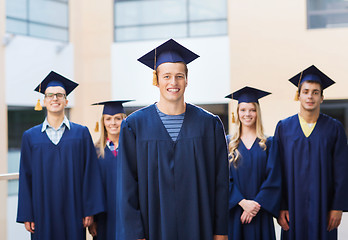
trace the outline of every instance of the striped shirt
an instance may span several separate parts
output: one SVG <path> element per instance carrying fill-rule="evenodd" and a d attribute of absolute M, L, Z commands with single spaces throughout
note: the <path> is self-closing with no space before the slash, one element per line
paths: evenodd
<path fill-rule="evenodd" d="M 156 104 L 155 106 L 160 118 L 168 133 L 174 142 L 175 141 L 176 141 L 178 136 L 185 117 L 185 113 L 184 113 L 177 115 L 169 115 L 162 113 L 158 108 Z"/>
<path fill-rule="evenodd" d="M 42 132 L 46 131 L 46 134 L 53 144 L 57 145 L 62 137 L 66 126 L 69 130 L 70 128 L 70 124 L 65 115 L 63 121 L 56 131 L 48 122 L 46 117 L 43 123 L 41 131 Z"/>

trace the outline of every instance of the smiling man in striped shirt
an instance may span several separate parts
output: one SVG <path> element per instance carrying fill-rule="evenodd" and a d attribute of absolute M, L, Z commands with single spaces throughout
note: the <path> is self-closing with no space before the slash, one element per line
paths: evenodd
<path fill-rule="evenodd" d="M 198 240 L 227 240 L 228 194 L 228 164 L 227 149 L 223 125 L 218 117 L 200 108 L 185 102 L 184 95 L 187 84 L 187 64 L 199 56 L 171 39 L 139 59 L 145 65 L 155 70 L 153 84 L 159 88 L 160 100 L 156 103 L 139 110 L 132 114 L 122 123 L 120 135 L 118 177 L 118 197 L 120 205 L 122 229 L 120 239 L 134 240 L 138 239 L 157 240 L 179 240 L 183 239 Z"/>

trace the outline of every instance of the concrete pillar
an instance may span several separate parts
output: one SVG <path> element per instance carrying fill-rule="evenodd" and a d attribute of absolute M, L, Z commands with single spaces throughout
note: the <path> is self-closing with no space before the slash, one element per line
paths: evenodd
<path fill-rule="evenodd" d="M 5 75 L 5 47 L 2 42 L 5 36 L 5 24 L 6 20 L 5 5 L 5 0 L 0 0 L 0 143 L 0 174 L 7 173 L 7 163 L 8 141 L 7 135 L 8 130 L 7 125 L 7 111 L 6 98 Z M 0 227 L 1 239 L 7 239 L 7 196 L 8 192 L 7 187 L 7 181 L 0 181 Z"/>
<path fill-rule="evenodd" d="M 74 80 L 80 84 L 75 92 L 75 105 L 71 113 L 70 119 L 75 122 L 88 126 L 95 141 L 99 134 L 94 133 L 95 122 L 100 119 L 101 113 L 101 106 L 93 107 L 89 104 L 99 101 L 111 99 L 111 48 L 113 41 L 113 0 L 104 1 L 92 0 L 88 1 L 82 0 L 69 1 L 70 7 L 70 40 L 74 47 Z"/>
<path fill-rule="evenodd" d="M 106 1 L 92 0 L 88 1 L 82 0 L 69 1 L 70 21 L 70 39 L 74 48 L 74 80 L 80 84 L 75 92 L 75 105 L 71 112 L 70 120 L 88 127 L 95 142 L 99 138 L 99 133 L 94 133 L 95 123 L 100 120 L 102 107 L 98 106 L 94 107 L 91 106 L 92 103 L 111 99 L 111 48 L 113 41 L 113 0 Z M 92 239 L 88 232 L 87 239 Z"/>

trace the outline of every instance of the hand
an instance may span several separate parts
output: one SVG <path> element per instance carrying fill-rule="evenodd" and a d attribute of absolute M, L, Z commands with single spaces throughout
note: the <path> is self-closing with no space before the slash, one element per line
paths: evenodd
<path fill-rule="evenodd" d="M 35 233 L 35 223 L 33 222 L 24 222 L 24 226 L 27 231 L 33 233 Z"/>
<path fill-rule="evenodd" d="M 228 236 L 226 235 L 214 235 L 213 238 L 213 240 L 228 240 Z"/>
<path fill-rule="evenodd" d="M 241 220 L 242 224 L 248 224 L 252 221 L 253 217 L 252 215 L 245 211 L 244 210 L 241 216 Z"/>
<path fill-rule="evenodd" d="M 35 231 L 35 223 L 33 222 L 24 222 L 25 228 L 25 229 L 31 233 L 33 233 L 34 235 Z"/>
<path fill-rule="evenodd" d="M 257 201 L 243 199 L 243 200 L 240 201 L 239 204 L 243 209 L 245 211 L 251 215 L 253 217 L 255 217 L 259 210 L 260 210 L 261 206 L 260 204 L 256 202 Z"/>
<path fill-rule="evenodd" d="M 289 229 L 289 211 L 287 210 L 281 210 L 279 216 L 277 220 L 279 225 L 281 226 L 284 231 L 288 231 Z"/>
<path fill-rule="evenodd" d="M 84 217 L 83 220 L 83 225 L 85 228 L 91 226 L 91 225 L 93 222 L 93 216 L 86 216 L 88 217 Z"/>
<path fill-rule="evenodd" d="M 338 210 L 330 210 L 328 214 L 328 224 L 327 231 L 331 231 L 338 227 L 340 225 L 342 216 L 342 211 Z"/>
<path fill-rule="evenodd" d="M 98 236 L 97 235 L 97 223 L 95 222 L 93 222 L 88 228 L 89 233 L 93 236 L 92 237 Z"/>

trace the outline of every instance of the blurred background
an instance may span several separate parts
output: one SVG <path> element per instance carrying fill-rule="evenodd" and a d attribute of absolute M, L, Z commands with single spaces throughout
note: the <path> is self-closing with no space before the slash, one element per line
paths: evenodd
<path fill-rule="evenodd" d="M 348 131 L 348 0 L 213 0 L 14 0 L 0 0 L 0 229 L 0 240 L 30 239 L 23 225 L 15 223 L 17 206 L 18 178 L 21 139 L 23 131 L 44 121 L 45 113 L 33 111 L 38 98 L 43 100 L 43 95 L 32 91 L 52 69 L 81 85 L 68 97 L 69 103 L 66 113 L 70 120 L 87 126 L 96 141 L 99 135 L 94 130 L 95 123 L 100 119 L 102 107 L 91 107 L 91 103 L 114 99 L 132 99 L 137 100 L 124 105 L 128 113 L 157 101 L 159 97 L 157 87 L 152 86 L 152 70 L 137 62 L 138 58 L 171 37 L 200 56 L 197 60 L 189 64 L 188 87 L 185 95 L 186 101 L 198 105 L 222 118 L 227 135 L 232 129 L 230 121 L 231 112 L 238 104 L 223 98 L 228 94 L 246 85 L 274 93 L 260 101 L 266 134 L 273 135 L 276 123 L 281 119 L 298 112 L 299 104 L 293 101 L 296 89 L 287 79 L 313 64 L 337 82 L 324 92 L 325 100 L 321 111 L 340 120 Z M 339 230 L 339 239 L 348 239 L 348 216 L 344 214 L 342 224 Z"/>

